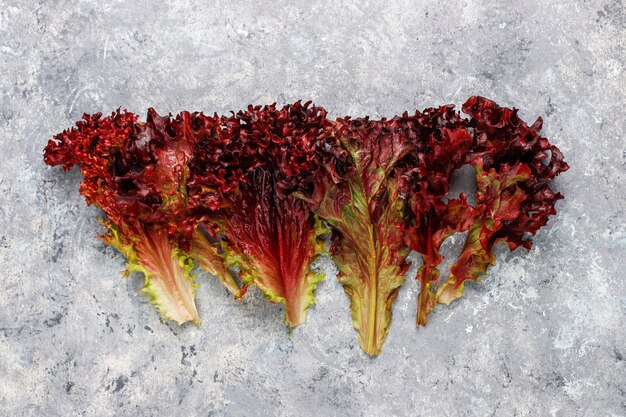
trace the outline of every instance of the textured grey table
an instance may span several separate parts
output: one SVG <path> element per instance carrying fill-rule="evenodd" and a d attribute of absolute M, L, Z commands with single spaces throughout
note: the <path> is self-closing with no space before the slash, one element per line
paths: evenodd
<path fill-rule="evenodd" d="M 489 2 L 482 1 L 318 2 L 178 2 L 62 1 L 33 2 L 0 0 L 0 416 L 114 415 L 291 416 L 626 416 L 626 203 L 624 12 L 622 0 Z M 80 175 L 44 167 L 41 150 L 51 135 L 71 125 L 84 112 L 110 111 L 119 106 L 143 114 L 150 105 L 163 114 L 187 109 L 224 112 L 252 103 L 289 102 L 304 97 L 328 108 L 332 116 L 369 114 L 377 117 L 449 102 L 459 105 L 475 93 L 521 109 L 521 116 L 531 122 L 540 114 L 545 117 L 544 133 L 563 150 L 572 168 L 554 184 L 568 198 L 558 203 L 559 214 L 541 231 L 531 252 L 498 250 L 498 262 L 482 285 L 469 285 L 464 298 L 449 308 L 437 308 L 427 328 L 414 328 L 417 285 L 412 268 L 394 306 L 394 320 L 382 356 L 371 360 L 360 351 L 350 320 L 347 301 L 328 262 L 322 266 L 330 273 L 317 292 L 318 304 L 310 311 L 308 323 L 289 334 L 282 322 L 282 308 L 266 303 L 256 291 L 240 306 L 209 275 L 199 274 L 198 306 L 204 321 L 200 328 L 162 325 L 155 310 L 138 297 L 139 278 L 119 279 L 123 257 L 94 237 L 101 232 L 96 209 L 87 207 L 77 191 Z"/>

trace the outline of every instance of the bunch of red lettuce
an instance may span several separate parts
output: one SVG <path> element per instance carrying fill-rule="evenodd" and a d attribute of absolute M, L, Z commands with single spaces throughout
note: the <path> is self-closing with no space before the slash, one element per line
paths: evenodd
<path fill-rule="evenodd" d="M 495 260 L 492 249 L 497 242 L 506 242 L 511 250 L 521 246 L 530 249 L 530 239 L 555 211 L 555 202 L 563 197 L 548 186 L 549 181 L 568 168 L 559 150 L 540 135 L 541 118 L 530 127 L 518 118 L 516 109 L 502 108 L 482 97 L 471 97 L 462 108 L 471 118 L 464 118 L 450 105 L 381 120 L 341 118 L 331 121 L 323 108 L 297 102 L 279 109 L 275 105 L 252 107 L 230 116 L 182 113 L 175 117 L 159 117 L 151 108 L 146 123 L 137 123 L 135 114 L 118 111 L 109 117 L 87 116 L 73 129 L 57 135 L 46 147 L 45 162 L 67 169 L 77 164 L 83 174 L 81 193 L 107 215 L 105 241 L 119 249 L 128 259 L 127 271 L 142 271 L 147 281 L 143 289 L 164 316 L 179 322 L 200 321 L 194 304 L 195 278 L 191 272 L 192 260 L 217 277 L 235 297 L 241 299 L 250 285 L 258 286 L 271 302 L 284 304 L 286 322 L 291 326 L 302 324 L 313 301 L 313 291 L 322 276 L 310 270 L 311 263 L 326 250 L 321 236 L 331 230 L 331 255 L 339 270 L 339 279 L 351 301 L 352 316 L 362 349 L 372 356 L 380 352 L 391 321 L 391 307 L 408 269 L 406 259 L 411 249 L 423 257 L 417 277 L 421 284 L 416 322 L 425 325 L 429 312 L 439 303 L 448 304 L 462 294 L 465 280 L 476 280 Z M 465 165 L 471 165 L 476 170 L 476 203 L 470 206 L 465 195 L 448 199 L 452 174 Z M 467 231 L 466 243 L 446 282 L 439 283 L 442 244 L 450 235 Z"/>

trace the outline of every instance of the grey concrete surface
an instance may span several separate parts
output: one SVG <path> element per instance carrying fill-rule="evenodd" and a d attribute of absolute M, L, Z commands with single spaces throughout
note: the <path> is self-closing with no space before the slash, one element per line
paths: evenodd
<path fill-rule="evenodd" d="M 492 2 L 475 0 L 293 2 L 285 0 L 255 2 L 141 1 L 0 1 L 0 415 L 13 416 L 543 416 L 626 416 L 626 271 L 625 18 L 622 0 Z M 204 321 L 200 328 L 161 324 L 156 311 L 137 296 L 140 278 L 120 279 L 124 258 L 94 237 L 101 232 L 97 210 L 86 206 L 78 193 L 79 173 L 48 169 L 42 162 L 42 149 L 50 136 L 69 126 L 85 112 L 110 111 L 120 106 L 142 114 L 152 105 L 161 113 L 194 110 L 225 112 L 253 103 L 289 102 L 304 97 L 328 108 L 332 116 L 369 114 L 377 117 L 444 103 L 461 103 L 476 93 L 519 108 L 528 122 L 543 114 L 545 134 L 562 149 L 572 168 L 554 184 L 567 198 L 558 204 L 559 214 L 538 234 L 531 252 L 498 250 L 498 262 L 482 284 L 469 285 L 463 300 L 435 311 L 427 328 L 414 328 L 417 286 L 413 267 L 393 309 L 394 319 L 382 356 L 371 360 L 361 352 L 350 321 L 348 303 L 328 261 L 321 266 L 330 273 L 317 292 L 318 304 L 310 311 L 308 323 L 289 334 L 282 321 L 282 308 L 266 303 L 257 291 L 240 306 L 208 275 L 200 273 L 199 308 Z"/>

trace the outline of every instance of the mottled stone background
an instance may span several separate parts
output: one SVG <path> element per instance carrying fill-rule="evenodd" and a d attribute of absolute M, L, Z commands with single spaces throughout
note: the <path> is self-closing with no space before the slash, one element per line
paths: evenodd
<path fill-rule="evenodd" d="M 622 0 L 489 2 L 469 0 L 419 1 L 279 1 L 202 3 L 194 1 L 0 1 L 0 415 L 15 416 L 192 416 L 626 416 L 626 153 L 624 121 L 626 90 L 624 70 L 625 14 Z M 226 112 L 253 103 L 285 103 L 304 97 L 328 108 L 332 115 L 367 115 L 379 117 L 450 102 L 459 105 L 476 93 L 519 108 L 528 122 L 543 114 L 545 134 L 562 149 L 572 168 L 554 184 L 568 198 L 558 203 L 559 214 L 538 234 L 531 252 L 498 250 L 498 261 L 483 284 L 469 285 L 464 298 L 449 308 L 437 308 L 427 328 L 414 328 L 417 285 L 412 268 L 395 304 L 393 323 L 382 356 L 372 360 L 361 353 L 351 324 L 348 303 L 328 261 L 322 265 L 330 274 L 317 290 L 318 304 L 310 311 L 308 323 L 289 334 L 282 321 L 281 307 L 267 304 L 255 290 L 244 304 L 238 304 L 208 275 L 199 273 L 198 307 L 204 320 L 202 327 L 162 325 L 157 314 L 136 292 L 140 278 L 120 279 L 124 258 L 94 237 L 101 232 L 96 209 L 87 207 L 77 191 L 80 175 L 45 167 L 41 152 L 49 136 L 69 126 L 85 112 L 110 111 L 120 106 L 144 115 L 150 105 L 162 113 L 195 110 Z"/>

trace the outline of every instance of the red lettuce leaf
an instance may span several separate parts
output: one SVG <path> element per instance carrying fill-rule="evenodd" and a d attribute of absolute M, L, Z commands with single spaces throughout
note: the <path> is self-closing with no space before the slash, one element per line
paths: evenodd
<path fill-rule="evenodd" d="M 251 106 L 229 118 L 221 117 L 219 126 L 205 133 L 199 142 L 199 150 L 192 164 L 192 175 L 189 182 L 191 209 L 205 225 L 223 238 L 221 256 L 228 266 L 239 267 L 243 285 L 257 285 L 271 302 L 285 304 L 286 322 L 293 327 L 305 322 L 306 311 L 314 301 L 312 293 L 322 276 L 311 272 L 310 264 L 325 250 L 318 237 L 325 230 L 303 202 L 290 195 L 294 178 L 313 169 L 318 136 L 327 123 L 325 109 L 297 102 L 279 109 L 274 106 Z"/>
<path fill-rule="evenodd" d="M 429 312 L 439 303 L 448 304 L 462 294 L 465 281 L 477 279 L 494 262 L 493 247 L 496 242 L 506 242 L 511 250 L 521 246 L 529 249 L 532 243 L 527 237 L 536 233 L 539 228 L 546 224 L 549 216 L 556 213 L 554 203 L 563 196 L 550 190 L 548 182 L 568 168 L 560 151 L 539 134 L 542 122 L 540 118 L 530 127 L 518 118 L 516 109 L 501 108 L 493 101 L 480 97 L 472 97 L 463 106 L 463 111 L 473 117 L 456 124 L 460 129 L 467 129 L 466 135 L 473 137 L 468 147 L 464 147 L 460 157 L 451 157 L 438 168 L 432 161 L 438 159 L 436 155 L 451 155 L 437 149 L 445 145 L 432 142 L 421 158 L 428 162 L 425 168 L 411 171 L 412 176 L 406 181 L 413 220 L 409 222 L 407 241 L 410 247 L 422 254 L 424 265 L 417 274 L 422 284 L 418 304 L 418 324 L 425 325 Z M 475 166 L 477 182 L 476 207 L 468 206 L 464 199 L 445 201 L 445 195 L 448 191 L 450 174 L 467 162 Z M 435 289 L 440 272 L 435 268 L 442 260 L 439 250 L 443 241 L 453 233 L 469 230 L 465 245 L 458 261 L 451 268 L 451 274 L 447 281 Z M 552 154 L 548 159 L 547 150 Z"/>
<path fill-rule="evenodd" d="M 331 226 L 334 234 L 331 254 L 339 269 L 338 277 L 351 301 L 352 318 L 362 349 L 372 356 L 380 353 L 391 322 L 391 306 L 404 279 L 404 275 L 408 267 L 406 260 L 408 252 L 403 240 L 404 203 L 399 194 L 400 174 L 404 158 L 408 157 L 415 146 L 415 135 L 412 119 L 405 115 L 389 120 L 374 121 L 367 119 L 338 119 L 335 125 L 328 129 L 324 147 L 318 147 L 319 158 L 326 161 L 308 181 L 302 181 L 298 195 L 305 200 L 316 214 Z"/>
<path fill-rule="evenodd" d="M 99 114 L 85 117 L 75 128 L 61 133 L 48 143 L 43 157 L 49 165 L 60 165 L 66 170 L 77 164 L 83 175 L 80 189 L 89 204 L 94 204 L 103 210 L 108 219 L 102 222 L 109 231 L 103 237 L 106 243 L 113 245 L 125 255 L 128 261 L 127 272 L 139 271 L 144 273 L 145 283 L 142 290 L 159 309 L 163 317 L 182 323 L 189 321 L 200 322 L 194 300 L 196 287 L 195 278 L 191 272 L 191 262 L 185 253 L 193 232 L 193 225 L 186 213 L 186 189 L 187 165 L 193 153 L 193 142 L 184 127 L 190 115 L 183 113 L 175 120 L 160 117 L 151 109 L 146 123 L 136 124 L 136 115 L 118 111 L 105 119 Z"/>

